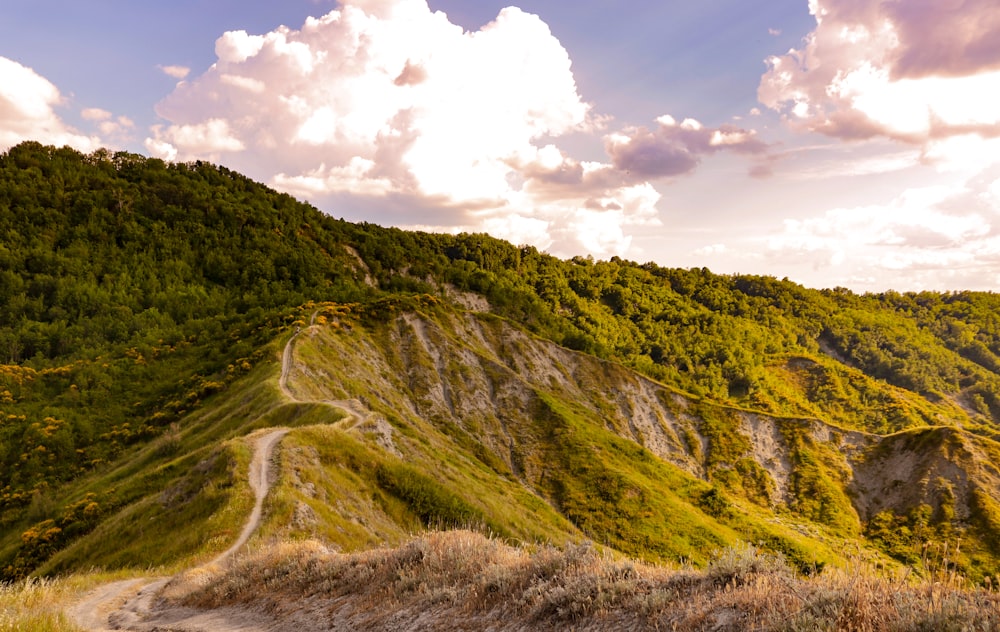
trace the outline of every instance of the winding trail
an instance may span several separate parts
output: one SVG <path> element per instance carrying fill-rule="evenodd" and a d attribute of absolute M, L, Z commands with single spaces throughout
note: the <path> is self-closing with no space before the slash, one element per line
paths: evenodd
<path fill-rule="evenodd" d="M 271 486 L 269 474 L 270 464 L 277 444 L 287 433 L 289 429 L 276 429 L 263 434 L 255 441 L 253 456 L 250 464 L 249 477 L 249 483 L 255 494 L 255 504 L 250 516 L 239 537 L 230 548 L 222 553 L 205 566 L 211 566 L 221 564 L 246 544 L 253 532 L 258 528 L 262 518 L 264 500 Z"/>
<path fill-rule="evenodd" d="M 301 332 L 301 330 L 297 330 L 286 343 L 282 355 L 281 371 L 279 379 L 279 389 L 285 396 L 294 401 L 298 401 L 288 388 L 287 382 L 293 363 L 293 343 L 295 339 Z M 315 319 L 315 314 L 313 314 L 311 321 Z"/>
<path fill-rule="evenodd" d="M 194 632 L 209 630 L 220 632 L 250 632 L 268 630 L 268 623 L 252 613 L 229 609 L 207 612 L 175 607 L 160 607 L 158 595 L 174 577 L 141 577 L 105 584 L 92 591 L 66 610 L 69 620 L 79 627 L 90 632 L 110 632 L 116 630 Z M 277 445 L 289 430 L 285 428 L 276 428 L 259 435 L 253 442 L 253 454 L 249 468 L 248 479 L 255 496 L 255 504 L 238 538 L 229 548 L 211 560 L 186 572 L 211 570 L 225 564 L 249 539 L 261 523 L 264 501 L 272 485 L 270 467 Z M 294 401 L 298 401 L 287 387 L 287 379 L 291 369 L 293 342 L 300 332 L 296 331 L 287 342 L 283 352 L 279 387 L 284 394 Z"/>
<path fill-rule="evenodd" d="M 293 349 L 293 343 L 295 338 L 314 326 L 318 314 L 318 310 L 311 315 L 308 328 L 297 330 L 285 345 L 282 358 L 282 368 L 279 380 L 279 389 L 290 401 L 298 403 L 309 403 L 326 405 L 340 410 L 346 413 L 346 417 L 338 422 L 342 427 L 360 424 L 373 415 L 361 400 L 355 398 L 336 400 L 329 399 L 317 400 L 305 400 L 296 395 L 288 386 L 288 379 L 294 366 Z"/>

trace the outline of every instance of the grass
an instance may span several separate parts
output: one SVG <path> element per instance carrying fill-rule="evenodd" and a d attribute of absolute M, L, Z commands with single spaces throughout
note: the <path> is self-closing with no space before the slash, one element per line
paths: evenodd
<path fill-rule="evenodd" d="M 62 632 L 74 629 L 62 611 L 62 607 L 69 601 L 74 591 L 70 589 L 67 580 L 28 579 L 12 584 L 0 584 L 0 632 Z"/>
<path fill-rule="evenodd" d="M 146 496 L 122 509 L 87 536 L 74 542 L 39 569 L 39 573 L 48 574 L 95 566 L 109 569 L 128 568 L 147 568 L 151 566 L 182 566 L 194 559 L 206 558 L 225 549 L 237 535 L 253 504 L 253 496 L 245 480 L 252 451 L 244 441 L 237 440 L 224 444 L 201 459 L 185 465 L 183 472 L 161 491 Z"/>
<path fill-rule="evenodd" d="M 498 533 L 528 541 L 562 541 L 574 537 L 572 525 L 546 504 L 515 482 L 499 477 L 478 460 L 447 459 L 446 437 L 430 432 L 426 433 L 427 443 L 408 450 L 402 458 L 385 453 L 364 436 L 332 426 L 314 426 L 292 430 L 283 440 L 278 484 L 267 501 L 267 520 L 261 536 L 298 539 L 317 538 L 339 550 L 352 551 L 405 541 L 408 534 L 430 528 L 481 525 Z"/>
<path fill-rule="evenodd" d="M 936 629 L 953 620 L 970 630 L 1000 623 L 992 591 L 961 589 L 954 553 L 946 573 L 929 573 L 919 586 L 843 557 L 844 542 L 855 542 L 857 520 L 844 493 L 845 458 L 811 436 L 812 421 L 776 419 L 794 465 L 793 498 L 817 499 L 815 512 L 795 504 L 774 507 L 762 469 L 739 469 L 752 445 L 741 433 L 741 411 L 704 402 L 680 404 L 668 389 L 656 393 L 674 416 L 698 413 L 711 479 L 703 482 L 628 438 L 613 388 L 624 369 L 514 335 L 506 342 L 504 324 L 485 320 L 477 338 L 474 321 L 440 316 L 424 323 L 426 343 L 417 344 L 413 327 L 394 321 L 377 326 L 314 329 L 297 341 L 294 354 L 310 368 L 291 385 L 298 395 L 321 403 L 291 403 L 276 391 L 276 366 L 260 367 L 178 425 L 170 444 L 152 446 L 134 461 L 80 484 L 79 494 L 108 484 L 123 501 L 101 526 L 53 557 L 40 572 L 67 572 L 84 567 L 181 569 L 222 550 L 234 538 L 252 502 L 244 479 L 251 452 L 243 435 L 260 426 L 292 426 L 279 451 L 278 484 L 268 499 L 265 523 L 252 544 L 285 542 L 245 558 L 236 569 L 196 591 L 179 580 L 170 591 L 204 607 L 258 600 L 275 613 L 349 607 L 343 628 L 445 627 L 454 621 L 469 621 L 469 628 L 535 627 L 798 630 L 803 629 Z M 355 398 L 388 428 L 382 436 L 322 400 Z M 37 626 L 60 625 L 58 609 L 39 608 Z M 642 561 L 629 561 L 582 541 L 583 536 Z M 57 584 L 24 584 L 5 588 L 23 593 Z M 474 528 L 492 535 L 470 531 L 426 532 L 438 528 Z M 704 571 L 661 564 L 698 564 Z M 37 616 L 25 609 L 17 617 Z"/>
<path fill-rule="evenodd" d="M 276 389 L 278 364 L 263 364 L 228 389 L 205 401 L 199 409 L 182 419 L 171 432 L 116 463 L 71 484 L 50 500 L 53 512 L 93 494 L 102 512 L 95 529 L 73 538 L 34 568 L 33 575 L 49 575 L 96 567 L 105 569 L 163 567 L 181 568 L 193 559 L 207 558 L 224 550 L 239 532 L 254 500 L 245 479 L 251 451 L 244 437 L 258 428 L 335 422 L 342 415 L 328 406 L 288 403 Z M 26 519 L 8 526 L 0 537 L 0 559 L 13 559 L 22 544 L 21 534 L 35 527 L 36 520 Z M 277 343 L 271 351 L 276 356 L 279 350 Z"/>
<path fill-rule="evenodd" d="M 250 604 L 282 621 L 322 620 L 357 629 L 494 630 L 548 628 L 584 630 L 613 629 L 798 631 L 803 630 L 861 630 L 906 632 L 920 630 L 990 630 L 1000 625 L 1000 594 L 984 589 L 971 590 L 938 576 L 915 583 L 906 574 L 882 572 L 859 562 L 844 569 L 831 569 L 808 578 L 796 574 L 781 557 L 747 545 L 721 550 L 704 570 L 648 564 L 618 557 L 589 543 L 554 546 L 514 546 L 470 530 L 427 533 L 393 549 L 378 549 L 346 555 L 333 553 L 314 542 L 287 543 L 262 549 L 242 558 L 227 573 L 196 585 L 177 581 L 170 591 L 176 601 L 199 608 Z"/>
<path fill-rule="evenodd" d="M 213 469 L 197 472 L 207 461 L 219 465 L 237 461 L 235 446 L 218 460 L 218 446 L 260 426 L 259 420 L 262 416 L 269 422 L 292 421 L 290 407 L 283 404 L 274 387 L 276 367 L 265 364 L 256 368 L 230 388 L 210 398 L 196 411 L 181 419 L 167 435 L 134 450 L 118 461 L 51 493 L 49 510 L 35 517 L 27 515 L 6 525 L 0 536 L 0 560 L 13 560 L 24 547 L 22 535 L 44 519 L 62 515 L 65 509 L 92 494 L 99 510 L 99 526 L 74 536 L 52 555 L 35 566 L 33 574 L 48 574 L 92 567 L 115 568 L 126 566 L 144 568 L 150 565 L 148 553 L 158 551 L 164 542 L 177 542 L 176 538 L 164 538 L 164 534 L 175 533 L 183 527 L 199 521 L 224 504 L 231 472 Z M 197 502 L 187 509 L 194 509 L 205 500 L 210 506 L 184 516 L 164 511 L 163 497 L 174 487 L 194 484 L 192 494 Z M 170 549 L 166 557 L 174 555 L 179 549 Z M 209 494 L 197 494 L 205 486 Z M 126 549 L 134 551 L 135 555 L 123 554 Z M 235 474 L 245 476 L 245 468 Z M 166 519 L 154 524 L 158 516 Z"/>
<path fill-rule="evenodd" d="M 613 429 L 628 418 L 612 385 L 632 375 L 626 369 L 514 333 L 502 322 L 435 314 L 419 325 L 428 344 L 419 343 L 412 324 L 401 320 L 367 328 L 358 326 L 310 330 L 296 342 L 295 355 L 311 371 L 295 378 L 293 389 L 317 400 L 354 397 L 390 421 L 398 457 L 386 453 L 370 438 L 346 425 L 319 425 L 297 429 L 284 439 L 280 483 L 272 498 L 264 535 L 295 539 L 316 538 L 341 551 L 355 551 L 372 546 L 398 544 L 409 534 L 431 527 L 481 526 L 512 539 L 531 542 L 563 542 L 586 537 L 630 555 L 656 562 L 685 560 L 704 564 L 710 551 L 743 539 L 782 551 L 800 568 L 839 562 L 839 543 L 802 536 L 794 515 L 777 520 L 762 491 L 755 503 L 743 501 L 751 484 L 763 489 L 764 470 L 751 470 L 731 489 L 721 489 L 706 507 L 706 498 L 713 486 L 660 459 L 634 441 L 619 437 Z M 747 439 L 718 457 L 746 462 Z M 446 381 L 452 409 L 423 396 L 443 388 Z M 724 440 L 737 433 L 721 428 L 717 434 Z M 659 397 L 674 403 L 668 390 Z"/>
<path fill-rule="evenodd" d="M 698 436 L 685 440 L 708 469 L 709 480 L 702 480 L 640 445 L 624 422 L 641 393 L 627 390 L 626 369 L 512 333 L 502 321 L 433 313 L 418 328 L 405 319 L 364 326 L 357 322 L 306 330 L 296 342 L 295 357 L 310 370 L 294 374 L 293 392 L 315 403 L 293 403 L 276 391 L 278 366 L 260 366 L 178 425 L 172 447 L 152 446 L 136 460 L 79 484 L 78 494 L 107 485 L 124 501 L 91 533 L 76 540 L 38 569 L 40 573 L 70 572 L 87 567 L 180 569 L 223 550 L 235 536 L 252 502 L 244 477 L 251 453 L 243 435 L 263 425 L 292 427 L 278 454 L 278 481 L 265 506 L 266 520 L 254 542 L 319 540 L 331 550 L 354 554 L 380 546 L 398 546 L 413 534 L 441 528 L 475 528 L 525 545 L 528 557 L 554 543 L 570 543 L 569 552 L 586 538 L 649 564 L 716 564 L 709 554 L 744 541 L 783 556 L 783 565 L 800 574 L 849 567 L 844 544 L 858 542 L 859 521 L 845 492 L 849 460 L 813 435 L 818 421 L 772 417 L 793 467 L 788 506 L 774 500 L 769 478 L 761 467 L 740 469 L 753 448 L 744 431 L 746 411 L 688 399 L 667 389 L 649 391 L 678 422 L 677 427 L 706 436 L 703 450 Z M 362 424 L 324 401 L 354 398 L 369 416 Z M 963 557 L 985 553 L 963 532 Z M 985 556 L 981 573 L 961 572 L 977 581 L 992 572 Z M 870 541 L 864 551 L 875 561 L 880 555 Z"/>
<path fill-rule="evenodd" d="M 664 428 L 663 442 L 675 434 L 676 448 L 707 469 L 707 482 L 653 455 L 627 423 L 645 392 L 628 381 L 633 374 L 618 365 L 564 350 L 520 332 L 501 319 L 456 314 L 444 308 L 413 313 L 407 318 L 362 322 L 342 313 L 337 324 L 311 329 L 296 341 L 295 356 L 311 370 L 295 376 L 293 387 L 301 396 L 317 400 L 354 398 L 391 425 L 392 442 L 407 471 L 360 429 L 308 415 L 315 425 L 287 437 L 289 463 L 272 507 L 275 518 L 268 535 L 320 539 L 341 551 L 397 544 L 408 534 L 432 527 L 480 525 L 522 541 L 558 542 L 582 536 L 650 562 L 683 561 L 705 564 L 708 551 L 744 540 L 784 554 L 797 569 L 844 564 L 843 544 L 857 542 L 865 526 L 854 507 L 848 489 L 857 456 L 839 450 L 837 437 L 851 430 L 809 418 L 769 416 L 776 429 L 778 448 L 789 462 L 787 496 L 779 496 L 768 472 L 757 461 L 745 426 L 751 411 L 694 399 L 664 387 L 649 387 L 674 428 Z M 979 575 L 991 574 L 990 554 L 979 544 L 980 532 L 968 530 L 964 550 L 981 555 Z M 444 511 L 424 506 L 432 498 Z M 872 559 L 886 555 L 871 547 Z M 989 496 L 976 506 L 989 508 Z"/>
<path fill-rule="evenodd" d="M 81 632 L 80 628 L 71 622 L 64 611 L 92 589 L 102 584 L 128 578 L 129 574 L 91 572 L 54 578 L 31 578 L 9 583 L 0 583 L 0 632 Z"/>

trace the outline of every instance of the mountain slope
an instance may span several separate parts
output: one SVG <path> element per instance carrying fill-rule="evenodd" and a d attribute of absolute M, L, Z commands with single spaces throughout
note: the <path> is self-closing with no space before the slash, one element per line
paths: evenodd
<path fill-rule="evenodd" d="M 241 438 L 256 427 L 289 426 L 279 488 L 269 505 L 265 536 L 318 538 L 347 551 L 400 540 L 405 534 L 429 527 L 473 525 L 516 540 L 562 542 L 585 537 L 640 558 L 704 561 L 712 550 L 743 538 L 783 552 L 802 569 L 837 560 L 847 541 L 918 567 L 929 542 L 962 542 L 958 564 L 973 579 L 997 572 L 1000 558 L 997 421 L 1000 403 L 1000 296 L 984 293 L 855 295 L 843 289 L 817 291 L 766 277 L 713 275 L 705 269 L 675 270 L 623 261 L 562 260 L 480 235 L 428 235 L 335 220 L 223 168 L 204 163 L 170 164 L 125 153 L 78 153 L 25 142 L 0 156 L 0 378 L 0 573 L 7 578 L 93 566 L 175 565 L 225 550 L 250 498 L 241 476 L 250 452 Z M 300 329 L 293 348 L 294 371 L 280 375 L 283 341 Z"/>
<path fill-rule="evenodd" d="M 290 389 L 312 400 L 350 401 L 361 414 L 349 424 L 389 450 L 438 473 L 451 467 L 444 455 L 463 454 L 478 467 L 522 484 L 556 508 L 588 537 L 638 557 L 702 559 L 709 550 L 731 542 L 734 535 L 771 545 L 804 566 L 835 557 L 815 541 L 805 542 L 794 529 L 810 523 L 822 525 L 823 542 L 860 535 L 876 516 L 881 530 L 888 515 L 923 521 L 908 556 L 919 550 L 924 539 L 965 537 L 968 568 L 991 569 L 991 508 L 997 499 L 993 441 L 954 428 L 918 429 L 885 437 L 836 427 L 814 419 L 779 417 L 710 403 L 673 390 L 626 369 L 523 333 L 507 321 L 485 314 L 458 312 L 427 298 L 420 311 L 380 312 L 377 321 L 339 305 L 321 311 L 325 323 L 308 328 L 295 348 L 296 368 L 290 377 Z M 450 441 L 443 447 L 413 445 L 404 429 L 412 423 L 424 440 L 442 431 Z M 454 477 L 454 489 L 471 489 Z"/>

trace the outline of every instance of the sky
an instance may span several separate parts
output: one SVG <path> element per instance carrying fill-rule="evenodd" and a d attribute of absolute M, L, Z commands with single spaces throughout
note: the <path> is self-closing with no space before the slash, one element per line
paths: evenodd
<path fill-rule="evenodd" d="M 126 0 L 0 0 L 0 151 L 28 139 L 89 152 L 104 147 L 177 161 L 208 160 L 225 165 L 344 219 L 441 232 L 483 232 L 565 257 L 620 258 L 672 267 L 706 267 L 716 273 L 772 275 L 815 287 L 846 287 L 856 291 L 1000 290 L 1000 5 L 994 0 L 726 0 L 638 2 L 527 0 L 514 4 L 489 0 L 175 0 L 169 3 Z"/>

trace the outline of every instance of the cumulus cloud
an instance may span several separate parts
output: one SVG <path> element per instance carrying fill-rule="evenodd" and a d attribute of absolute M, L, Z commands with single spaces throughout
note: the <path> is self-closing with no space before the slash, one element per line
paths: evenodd
<path fill-rule="evenodd" d="M 156 131 L 152 140 L 172 145 L 180 158 L 200 154 L 203 144 L 195 137 L 192 144 L 173 130 L 203 124 L 210 119 L 227 122 L 229 133 L 248 148 L 274 150 L 278 163 L 299 168 L 289 176 L 297 176 L 321 162 L 332 168 L 346 167 L 356 157 L 373 161 L 380 151 L 379 171 L 361 174 L 374 179 L 388 177 L 397 191 L 411 188 L 428 195 L 446 193 L 463 202 L 471 195 L 453 192 L 454 182 L 465 182 L 487 198 L 505 190 L 506 157 L 530 148 L 531 140 L 545 134 L 557 135 L 586 125 L 588 107 L 577 95 L 568 55 L 539 18 L 508 8 L 479 33 L 465 33 L 439 13 L 432 13 L 422 1 L 402 0 L 390 2 L 353 2 L 320 18 L 309 18 L 300 31 L 283 27 L 261 36 L 229 31 L 216 42 L 217 63 L 203 75 L 182 84 L 157 109 L 171 124 Z"/>
<path fill-rule="evenodd" d="M 768 60 L 769 69 L 761 81 L 757 95 L 763 104 L 782 113 L 796 126 L 842 138 L 864 138 L 882 136 L 919 144 L 933 143 L 937 139 L 972 133 L 986 137 L 1000 135 L 1000 114 L 995 95 L 1000 94 L 1000 6 L 993 0 L 908 0 L 904 2 L 859 2 L 855 0 L 811 0 L 810 7 L 818 26 L 804 41 L 804 46 Z"/>
<path fill-rule="evenodd" d="M 896 26 L 900 43 L 893 51 L 893 75 L 898 78 L 915 78 L 931 76 L 966 76 L 986 70 L 1000 70 L 1000 7 L 994 0 L 910 0 L 906 2 L 885 3 L 884 10 Z"/>
<path fill-rule="evenodd" d="M 218 160 L 222 153 L 242 151 L 245 146 L 231 131 L 227 119 L 213 118 L 197 124 L 162 126 L 154 126 L 152 130 L 156 136 L 154 141 L 147 141 L 148 148 L 168 159 L 173 160 L 178 157 L 178 145 L 194 155 L 203 156 Z"/>
<path fill-rule="evenodd" d="M 102 135 L 107 138 L 115 138 L 123 141 L 129 138 L 130 134 L 135 127 L 134 122 L 129 118 L 125 116 L 120 116 L 116 117 L 109 111 L 99 108 L 86 108 L 81 111 L 81 116 L 84 120 L 94 122 Z"/>
<path fill-rule="evenodd" d="M 86 120 L 91 121 L 102 121 L 109 120 L 112 116 L 111 112 L 98 108 L 86 108 L 81 111 L 81 117 Z"/>
<path fill-rule="evenodd" d="M 0 57 L 0 149 L 5 149 L 25 140 L 34 140 L 48 144 L 72 146 L 82 151 L 92 151 L 101 145 L 100 139 L 95 136 L 88 136 L 77 131 L 62 121 L 55 109 L 63 104 L 63 98 L 58 90 L 52 83 L 29 68 L 7 58 Z M 104 111 L 92 110 L 91 116 Z"/>
<path fill-rule="evenodd" d="M 770 243 L 772 256 L 795 256 L 811 259 L 817 269 L 840 266 L 853 271 L 851 278 L 871 278 L 870 268 L 884 285 L 889 278 L 913 287 L 962 287 L 994 288 L 1000 277 L 1000 243 L 995 230 L 1000 206 L 989 191 L 1000 175 L 1000 24 L 1000 5 L 991 0 L 916 0 L 877 2 L 850 0 L 810 0 L 810 9 L 817 23 L 800 48 L 770 59 L 757 91 L 760 103 L 779 112 L 792 128 L 850 140 L 886 139 L 909 146 L 909 151 L 887 150 L 835 163 L 816 163 L 797 171 L 792 177 L 821 178 L 896 172 L 922 164 L 936 170 L 935 182 L 951 183 L 943 187 L 911 187 L 884 204 L 835 209 L 821 217 L 789 222 Z"/>
<path fill-rule="evenodd" d="M 894 286 L 900 289 L 942 289 L 951 287 L 994 289 L 1000 274 L 1000 170 L 994 168 L 959 185 L 940 185 L 908 188 L 887 203 L 833 209 L 818 217 L 786 220 L 782 230 L 770 238 L 766 246 L 771 259 L 810 261 L 815 270 L 837 268 L 847 284 L 853 279 L 866 278 L 875 289 Z"/>
<path fill-rule="evenodd" d="M 632 230 L 640 227 L 661 225 L 656 207 L 661 195 L 648 182 L 636 185 L 626 186 L 590 196 L 586 187 L 576 192 L 563 195 L 534 195 L 530 193 L 517 193 L 509 207 L 481 209 L 469 215 L 473 223 L 461 224 L 412 224 L 401 222 L 403 228 L 438 232 L 487 232 L 497 237 L 519 244 L 530 244 L 563 258 L 585 253 L 601 257 L 625 254 L 632 245 Z"/>
<path fill-rule="evenodd" d="M 439 230 L 486 230 L 519 243 L 530 243 L 558 254 L 623 255 L 630 248 L 633 229 L 658 223 L 659 194 L 649 181 L 688 173 L 706 156 L 725 151 L 758 155 L 767 149 L 752 131 L 728 125 L 710 129 L 691 119 L 679 123 L 662 116 L 654 129 L 630 128 L 608 134 L 609 118 L 592 113 L 577 91 L 568 54 L 543 21 L 514 7 L 503 9 L 492 23 L 468 33 L 420 0 L 348 0 L 323 17 L 307 19 L 300 29 L 281 27 L 269 33 L 226 32 L 216 41 L 216 62 L 204 74 L 184 79 L 156 109 L 165 122 L 152 128 L 145 145 L 152 154 L 172 160 L 216 159 L 335 212 L 348 198 L 352 209 L 376 209 L 370 219 Z M 605 136 L 606 161 L 578 160 L 559 148 L 562 136 L 579 133 Z"/>

